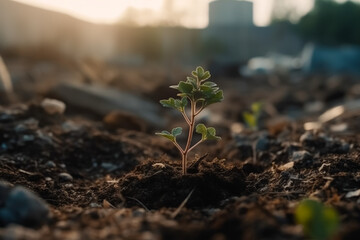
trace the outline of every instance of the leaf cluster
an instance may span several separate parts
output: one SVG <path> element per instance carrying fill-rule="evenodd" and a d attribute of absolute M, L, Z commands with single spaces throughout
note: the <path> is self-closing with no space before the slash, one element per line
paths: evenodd
<path fill-rule="evenodd" d="M 209 71 L 204 71 L 203 67 L 197 67 L 195 71 L 192 71 L 192 76 L 188 77 L 186 81 L 180 81 L 179 84 L 171 86 L 169 87 L 179 91 L 178 95 L 181 99 L 170 98 L 166 100 L 161 100 L 160 102 L 164 107 L 168 107 L 183 111 L 187 104 L 187 100 L 189 100 L 196 103 L 200 103 L 202 108 L 204 108 L 211 104 L 223 101 L 223 91 L 219 89 L 216 83 L 207 80 L 211 77 Z"/>

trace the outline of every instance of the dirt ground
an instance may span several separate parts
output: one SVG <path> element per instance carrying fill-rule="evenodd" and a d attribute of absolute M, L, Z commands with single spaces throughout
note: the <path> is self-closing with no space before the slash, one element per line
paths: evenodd
<path fill-rule="evenodd" d="M 340 216 L 341 224 L 333 239 L 357 239 L 360 232 L 360 195 L 349 197 L 348 193 L 360 189 L 360 108 L 351 107 L 337 117 L 323 123 L 320 129 L 313 131 L 305 131 L 304 123 L 316 120 L 319 115 L 334 106 L 356 100 L 360 95 L 358 79 L 347 77 L 328 78 L 316 76 L 292 80 L 287 77 L 265 76 L 257 79 L 215 79 L 224 90 L 225 101 L 213 106 L 210 113 L 201 119 L 215 126 L 222 141 L 203 144 L 190 157 L 189 175 L 182 176 L 180 158 L 175 147 L 153 133 L 162 129 L 147 128 L 143 132 L 121 128 L 109 129 L 100 118 L 77 114 L 69 107 L 65 115 L 47 113 L 39 104 L 39 97 L 32 101 L 23 101 L 0 107 L 0 179 L 15 185 L 21 185 L 33 191 L 49 204 L 51 213 L 45 225 L 36 229 L 12 225 L 0 228 L 0 239 L 132 239 L 136 240 L 205 239 L 217 240 L 236 239 L 306 239 L 301 227 L 294 220 L 294 209 L 303 198 L 315 198 L 335 208 Z M 263 101 L 266 105 L 260 119 L 259 130 L 243 129 L 242 113 L 255 101 Z M 165 84 L 158 84 L 156 89 L 144 89 L 142 94 L 155 102 L 159 97 L 167 94 Z M 173 123 L 181 122 L 180 116 L 169 116 L 164 112 L 164 117 L 171 118 Z"/>

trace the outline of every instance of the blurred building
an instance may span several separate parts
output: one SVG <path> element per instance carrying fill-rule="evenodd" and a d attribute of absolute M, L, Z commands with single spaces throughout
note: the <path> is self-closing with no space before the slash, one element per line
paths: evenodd
<path fill-rule="evenodd" d="M 253 3 L 248 1 L 228 0 L 215 0 L 209 4 L 209 25 L 203 32 L 203 36 L 207 49 L 210 58 L 220 62 L 243 62 L 253 57 L 265 55 L 270 52 L 276 52 L 290 55 L 294 55 L 299 53 L 303 47 L 303 43 L 299 37 L 292 31 L 289 25 L 281 24 L 264 27 L 258 27 L 253 24 Z"/>
<path fill-rule="evenodd" d="M 253 25 L 253 3 L 248 1 L 224 0 L 217 0 L 209 3 L 209 27 L 220 26 L 218 27 L 225 26 L 236 26 L 240 25 L 251 26 Z"/>

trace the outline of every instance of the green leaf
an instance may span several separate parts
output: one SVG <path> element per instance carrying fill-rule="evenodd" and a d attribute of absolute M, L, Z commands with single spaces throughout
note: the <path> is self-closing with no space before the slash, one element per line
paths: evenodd
<path fill-rule="evenodd" d="M 191 84 L 192 84 L 192 85 L 196 90 L 197 86 L 197 80 L 193 77 L 187 77 L 187 82 Z"/>
<path fill-rule="evenodd" d="M 188 103 L 187 97 L 183 97 L 181 100 L 181 105 L 184 109 L 187 105 Z"/>
<path fill-rule="evenodd" d="M 207 140 L 219 140 L 222 138 L 217 136 L 216 137 L 216 132 L 215 128 L 211 127 L 210 126 L 207 130 Z"/>
<path fill-rule="evenodd" d="M 213 82 L 209 82 L 211 81 L 203 83 L 204 86 L 211 87 L 212 88 L 217 86 L 217 84 Z"/>
<path fill-rule="evenodd" d="M 175 108 L 176 109 L 175 103 L 175 99 L 174 98 L 170 98 L 168 99 L 160 100 L 160 104 L 161 103 L 163 107 Z"/>
<path fill-rule="evenodd" d="M 205 125 L 201 123 L 197 125 L 196 128 L 196 132 L 202 135 L 202 140 L 206 140 L 207 133 L 207 129 Z"/>
<path fill-rule="evenodd" d="M 173 142 L 175 141 L 175 137 L 169 132 L 167 131 L 163 131 L 159 133 L 154 133 L 157 135 L 159 135 L 168 139 Z"/>
<path fill-rule="evenodd" d="M 202 75 L 201 80 L 200 82 L 204 82 L 205 81 L 211 77 L 211 75 L 209 71 L 207 71 Z"/>
<path fill-rule="evenodd" d="M 245 122 L 247 126 L 254 129 L 257 128 L 257 117 L 252 113 L 246 111 L 246 112 L 243 113 L 243 117 Z"/>
<path fill-rule="evenodd" d="M 207 106 L 214 103 L 220 102 L 224 99 L 223 95 L 223 91 L 221 90 L 217 92 L 211 96 L 206 99 L 206 106 Z"/>
<path fill-rule="evenodd" d="M 196 126 L 196 132 L 202 135 L 202 140 L 220 140 L 221 138 L 217 136 L 216 137 L 216 132 L 215 128 L 211 127 L 207 128 L 204 124 L 201 123 Z"/>
<path fill-rule="evenodd" d="M 337 229 L 339 225 L 339 217 L 337 212 L 333 208 L 325 206 L 321 203 L 317 201 L 307 199 L 300 202 L 295 211 L 295 219 L 297 223 L 302 225 L 305 232 L 310 238 L 318 240 L 322 240 L 329 239 L 334 234 Z"/>
<path fill-rule="evenodd" d="M 262 110 L 263 104 L 260 102 L 254 102 L 253 104 L 252 102 L 251 108 L 252 112 L 256 115 L 260 115 L 260 113 Z"/>
<path fill-rule="evenodd" d="M 162 100 L 159 102 L 163 105 L 162 106 L 176 109 L 180 111 L 183 111 L 187 104 L 188 103 L 186 97 L 183 97 L 181 100 L 179 99 L 170 98 L 166 100 Z"/>
<path fill-rule="evenodd" d="M 196 69 L 196 71 L 197 75 L 200 80 L 203 79 L 204 73 L 204 69 L 200 66 L 199 65 Z"/>
<path fill-rule="evenodd" d="M 175 138 L 182 133 L 182 128 L 180 127 L 175 127 L 177 128 L 173 128 L 171 132 L 171 133 Z"/>
<path fill-rule="evenodd" d="M 194 87 L 193 86 L 191 83 L 183 82 L 185 81 L 180 81 L 178 85 L 174 85 L 169 87 L 175 89 L 176 89 L 182 93 L 190 94 L 192 91 Z"/>

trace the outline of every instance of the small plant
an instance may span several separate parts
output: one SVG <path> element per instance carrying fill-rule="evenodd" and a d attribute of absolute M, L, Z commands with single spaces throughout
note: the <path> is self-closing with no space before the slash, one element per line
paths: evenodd
<path fill-rule="evenodd" d="M 312 239 L 317 240 L 325 240 L 330 239 L 336 231 L 339 225 L 339 217 L 337 212 L 333 208 L 325 206 L 321 203 L 317 201 L 313 200 L 306 199 L 306 200 L 301 201 L 295 211 L 295 218 L 297 223 L 302 225 L 305 233 Z"/>
<path fill-rule="evenodd" d="M 260 102 L 255 102 L 251 104 L 251 112 L 247 111 L 246 110 L 243 114 L 243 118 L 245 122 L 248 127 L 254 130 L 258 129 L 258 122 L 261 112 L 263 108 L 263 104 Z"/>
<path fill-rule="evenodd" d="M 203 67 L 197 67 L 196 70 L 192 71 L 192 76 L 188 77 L 186 81 L 180 81 L 178 85 L 171 86 L 169 87 L 179 91 L 178 95 L 179 99 L 170 98 L 165 100 L 161 100 L 160 103 L 165 107 L 176 109 L 181 113 L 189 127 L 188 137 L 187 142 L 184 148 L 179 145 L 176 139 L 182 132 L 182 127 L 177 127 L 171 130 L 171 132 L 165 131 L 156 134 L 164 137 L 170 140 L 179 150 L 182 156 L 182 173 L 184 176 L 187 172 L 187 163 L 188 153 L 201 143 L 207 140 L 217 140 L 222 139 L 216 135 L 216 130 L 212 127 L 206 127 L 203 123 L 197 124 L 195 131 L 203 136 L 201 138 L 197 143 L 191 146 L 195 124 L 195 117 L 204 109 L 211 104 L 223 101 L 223 93 L 214 82 L 207 81 L 211 76 L 209 71 L 204 71 Z M 186 107 L 190 101 L 190 115 L 186 111 Z"/>

